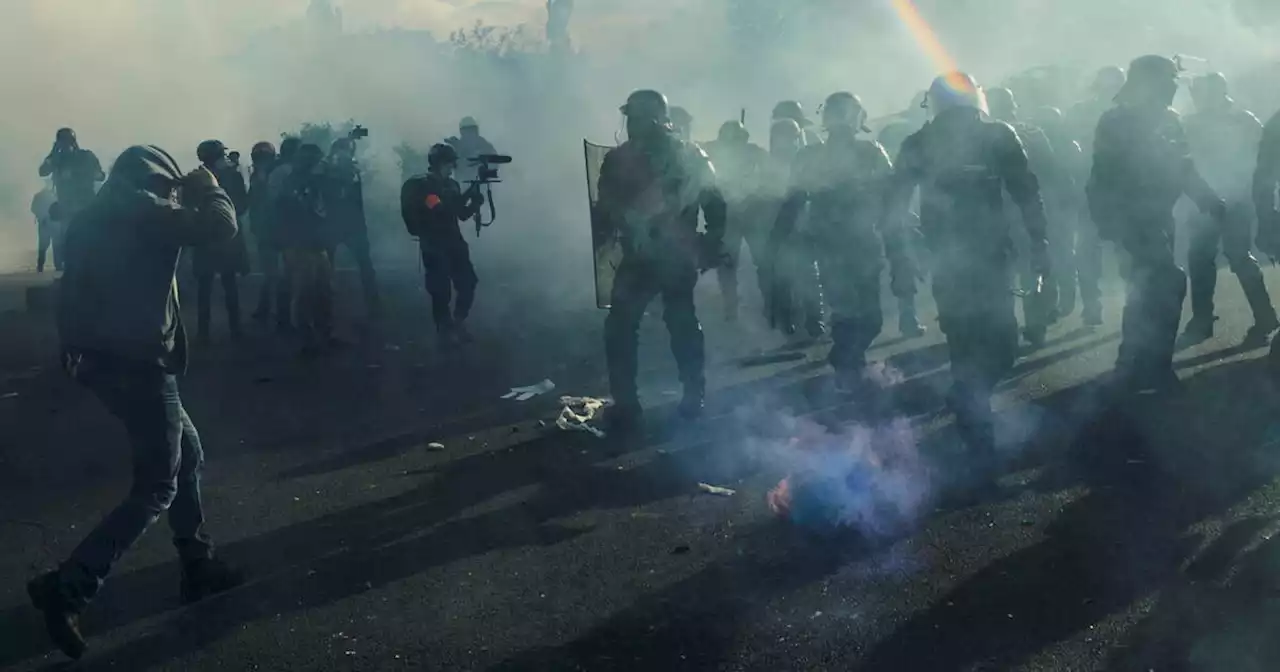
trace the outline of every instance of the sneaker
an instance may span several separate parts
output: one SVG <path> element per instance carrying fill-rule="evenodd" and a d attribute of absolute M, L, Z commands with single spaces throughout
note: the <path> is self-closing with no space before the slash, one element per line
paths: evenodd
<path fill-rule="evenodd" d="M 246 581 L 243 572 L 232 568 L 224 562 L 215 558 L 209 558 L 183 564 L 180 592 L 182 604 L 191 604 L 213 595 L 228 591 L 241 585 Z"/>
<path fill-rule="evenodd" d="M 79 612 L 69 606 L 61 591 L 58 573 L 53 570 L 27 583 L 27 592 L 34 607 L 43 612 L 46 629 L 53 643 L 67 656 L 76 660 L 80 659 L 87 649 L 87 645 L 80 631 Z"/>

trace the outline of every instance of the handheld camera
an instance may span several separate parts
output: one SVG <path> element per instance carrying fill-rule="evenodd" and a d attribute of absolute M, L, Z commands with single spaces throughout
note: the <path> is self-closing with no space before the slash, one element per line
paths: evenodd
<path fill-rule="evenodd" d="M 469 163 L 476 168 L 475 178 L 468 181 L 471 190 L 478 191 L 482 185 L 485 189 L 485 195 L 489 208 L 490 215 L 488 221 L 484 220 L 482 213 L 478 212 L 475 217 L 476 233 L 478 238 L 482 229 L 493 224 L 496 217 L 496 206 L 494 202 L 490 185 L 501 182 L 497 166 L 511 163 L 513 159 L 509 155 L 489 154 L 483 154 L 468 159 Z"/>

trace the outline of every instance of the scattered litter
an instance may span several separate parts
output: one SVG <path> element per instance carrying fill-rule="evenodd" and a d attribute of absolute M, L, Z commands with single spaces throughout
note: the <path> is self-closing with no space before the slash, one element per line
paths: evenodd
<path fill-rule="evenodd" d="M 522 402 L 551 391 L 555 389 L 555 384 L 549 378 L 533 385 L 521 387 L 514 387 L 506 394 L 502 395 L 501 399 L 512 399 Z"/>
<path fill-rule="evenodd" d="M 0 399 L 7 399 L 16 398 L 20 395 L 16 392 L 11 392 L 1 395 L 0 394 Z"/>
<path fill-rule="evenodd" d="M 437 442 L 432 442 L 427 444 L 426 449 L 429 451 L 436 452 L 443 451 L 447 448 L 441 443 Z"/>
<path fill-rule="evenodd" d="M 562 409 L 556 421 L 556 425 L 563 430 L 585 431 L 592 434 L 598 438 L 604 438 L 606 433 L 589 423 L 600 415 L 602 410 L 609 407 L 614 403 L 610 400 L 587 397 L 580 397 L 562 396 L 560 400 Z"/>
<path fill-rule="evenodd" d="M 671 552 L 672 555 L 680 555 L 688 553 L 692 549 L 687 545 L 681 544 L 673 548 Z"/>
<path fill-rule="evenodd" d="M 539 420 L 537 424 L 539 428 L 544 428 L 547 426 L 547 422 L 544 420 Z"/>
<path fill-rule="evenodd" d="M 736 490 L 700 482 L 698 485 L 699 489 L 708 494 L 728 497 L 736 494 Z"/>

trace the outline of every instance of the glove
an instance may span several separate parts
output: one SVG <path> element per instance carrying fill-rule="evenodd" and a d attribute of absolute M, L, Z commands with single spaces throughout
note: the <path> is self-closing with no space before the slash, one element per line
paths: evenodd
<path fill-rule="evenodd" d="M 186 193 L 203 194 L 220 187 L 216 176 L 204 166 L 200 166 L 189 173 L 183 178 L 182 183 L 183 188 Z"/>
<path fill-rule="evenodd" d="M 725 249 L 721 240 L 709 238 L 706 234 L 700 234 L 699 241 L 699 269 L 704 271 L 717 268 L 726 267 L 731 263 L 731 258 Z"/>

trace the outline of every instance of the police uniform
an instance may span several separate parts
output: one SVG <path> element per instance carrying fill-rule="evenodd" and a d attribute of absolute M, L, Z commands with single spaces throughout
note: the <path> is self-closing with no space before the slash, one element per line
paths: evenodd
<path fill-rule="evenodd" d="M 778 221 L 781 236 L 788 236 L 807 202 L 809 210 L 809 224 L 820 271 L 824 298 L 831 311 L 831 335 L 833 343 L 828 361 L 846 383 L 861 374 L 866 365 L 866 351 L 882 330 L 881 277 L 886 243 L 878 233 L 885 191 L 893 167 L 883 148 L 876 142 L 857 139 L 850 135 L 831 135 L 825 144 L 803 148 L 798 155 L 791 193 Z M 914 286 L 914 274 L 908 271 L 910 281 Z M 895 280 L 900 273 L 895 267 Z"/>
<path fill-rule="evenodd" d="M 719 139 L 703 145 L 714 166 L 717 184 L 727 203 L 727 227 L 724 244 L 730 263 L 716 270 L 725 303 L 726 317 L 731 320 L 736 319 L 739 304 L 738 267 L 744 242 L 749 250 L 756 269 L 758 285 L 763 296 L 768 292 L 767 263 L 767 248 L 771 222 L 763 218 L 765 202 L 760 193 L 760 186 L 769 156 L 763 148 L 745 141 Z"/>
<path fill-rule="evenodd" d="M 334 248 L 330 250 L 330 258 L 336 262 L 336 245 L 345 246 L 358 266 L 367 310 L 372 314 L 377 314 L 380 303 L 376 274 L 372 261 L 366 216 L 364 208 L 362 177 L 358 165 L 353 162 L 342 162 L 334 161 L 327 166 L 325 200 L 334 231 Z"/>
<path fill-rule="evenodd" d="M 605 342 L 612 394 L 618 405 L 630 413 L 640 409 L 636 387 L 638 328 L 648 306 L 657 295 L 662 297 L 666 322 L 688 410 L 700 410 L 705 391 L 703 334 L 695 311 L 693 292 L 701 267 L 711 266 L 707 257 L 720 251 L 725 229 L 725 203 L 716 185 L 714 169 L 706 154 L 694 145 L 681 141 L 670 133 L 643 144 L 631 139 L 609 152 L 604 158 L 598 182 L 599 208 L 606 225 L 619 234 L 624 254 L 616 272 L 610 310 L 605 322 Z M 705 213 L 706 231 L 701 237 L 697 231 L 699 209 Z"/>
<path fill-rule="evenodd" d="M 1018 331 L 1011 288 L 1012 265 L 1009 220 L 1004 213 L 1004 194 L 1006 190 L 1021 211 L 1029 250 L 1038 267 L 1047 265 L 1046 221 L 1038 183 L 1017 133 L 1006 123 L 985 120 L 979 108 L 955 107 L 941 111 L 935 119 L 904 141 L 889 192 L 890 222 L 900 221 L 907 211 L 914 188 L 920 187 L 921 228 L 932 259 L 933 291 L 950 354 L 953 383 L 947 402 L 956 414 L 958 428 L 971 449 L 988 456 L 994 448 L 994 420 L 990 402 L 996 383 L 1010 370 L 1017 354 Z"/>
<path fill-rule="evenodd" d="M 1121 244 L 1129 257 L 1128 286 L 1117 371 L 1120 379 L 1138 389 L 1164 388 L 1176 382 L 1172 362 L 1183 301 L 1186 294 L 1186 275 L 1174 259 L 1174 204 L 1184 194 L 1192 198 L 1206 213 L 1222 207 L 1222 202 L 1195 168 L 1178 113 L 1168 107 L 1122 104 L 1105 113 L 1099 121 L 1094 146 L 1092 171 L 1087 190 L 1090 212 L 1102 238 Z"/>
<path fill-rule="evenodd" d="M 1203 215 L 1193 218 L 1188 256 L 1192 317 L 1187 329 L 1190 334 L 1198 331 L 1205 337 L 1212 334 L 1214 319 L 1214 299 L 1217 277 L 1217 258 L 1220 246 L 1233 274 L 1238 278 L 1255 320 L 1255 337 L 1264 336 L 1277 327 L 1277 317 L 1258 262 L 1252 253 L 1255 210 L 1251 192 L 1256 152 L 1262 137 L 1262 125 L 1251 112 L 1231 106 L 1229 100 L 1223 109 L 1199 112 L 1185 117 L 1185 130 L 1192 157 L 1208 183 L 1227 203 L 1227 219 L 1222 225 Z"/>

